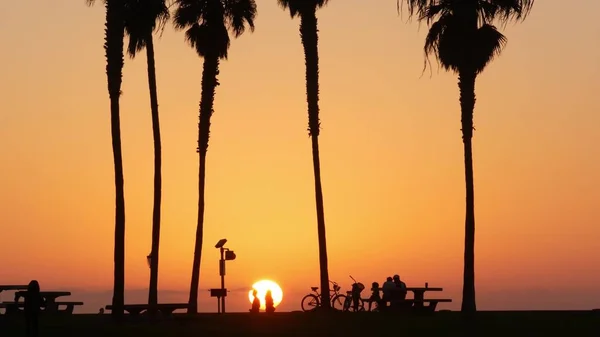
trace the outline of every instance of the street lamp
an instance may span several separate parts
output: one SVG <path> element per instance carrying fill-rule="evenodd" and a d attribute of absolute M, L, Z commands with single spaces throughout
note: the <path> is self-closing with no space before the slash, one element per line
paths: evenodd
<path fill-rule="evenodd" d="M 225 313 L 225 299 L 227 291 L 225 287 L 225 277 L 226 273 L 225 266 L 225 261 L 230 261 L 236 259 L 236 255 L 233 251 L 223 246 L 227 243 L 227 239 L 220 239 L 214 247 L 220 250 L 219 271 L 221 278 L 221 293 L 220 291 L 221 299 L 221 308 L 220 312 Z"/>

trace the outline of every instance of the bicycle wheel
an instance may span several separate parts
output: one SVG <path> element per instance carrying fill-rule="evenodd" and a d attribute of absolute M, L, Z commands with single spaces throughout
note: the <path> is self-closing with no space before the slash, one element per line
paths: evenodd
<path fill-rule="evenodd" d="M 337 294 L 339 295 L 334 296 L 331 301 L 332 307 L 337 310 L 343 310 L 344 308 L 344 304 L 346 301 L 346 296 L 342 294 Z"/>
<path fill-rule="evenodd" d="M 312 294 L 308 294 L 302 299 L 301 303 L 301 307 L 304 312 L 308 312 L 316 310 L 320 305 L 320 304 L 319 300 L 317 296 Z"/>

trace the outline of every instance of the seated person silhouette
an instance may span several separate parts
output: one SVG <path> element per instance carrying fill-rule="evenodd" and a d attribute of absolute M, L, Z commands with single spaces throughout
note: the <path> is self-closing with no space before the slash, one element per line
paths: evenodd
<path fill-rule="evenodd" d="M 396 287 L 392 277 L 387 277 L 387 278 L 382 287 L 383 296 L 382 300 L 385 302 L 389 302 L 390 301 L 392 296 L 392 292 Z"/>
<path fill-rule="evenodd" d="M 400 279 L 399 275 L 394 275 L 393 280 L 395 287 L 392 291 L 391 296 L 392 296 L 390 301 L 391 305 L 390 306 L 396 309 L 407 307 L 410 303 L 411 306 L 413 303 L 405 301 L 407 293 L 406 284 L 402 281 Z"/>
<path fill-rule="evenodd" d="M 272 313 L 275 311 L 274 302 L 271 290 L 269 290 L 266 292 L 265 299 L 265 311 L 268 313 Z"/>
<path fill-rule="evenodd" d="M 250 310 L 251 313 L 258 313 L 260 310 L 260 300 L 257 296 L 257 291 L 258 290 L 254 289 L 252 294 L 253 296 L 252 306 Z"/>
<path fill-rule="evenodd" d="M 406 297 L 407 290 L 405 289 L 407 288 L 405 283 L 400 279 L 399 275 L 394 275 L 393 280 L 394 283 L 396 287 L 396 291 L 400 291 L 401 294 L 403 294 L 401 299 L 405 299 Z"/>
<path fill-rule="evenodd" d="M 369 304 L 368 311 L 371 311 L 373 301 L 376 305 L 374 309 L 378 309 L 382 301 L 380 294 L 379 282 L 374 282 L 372 283 L 372 287 L 371 289 L 372 293 L 368 300 Z"/>
<path fill-rule="evenodd" d="M 38 281 L 32 280 L 29 284 L 26 293 L 24 297 L 24 309 L 26 321 L 26 336 L 38 337 L 38 318 L 40 313 L 41 307 L 45 305 L 44 300 L 40 293 L 40 287 Z"/>

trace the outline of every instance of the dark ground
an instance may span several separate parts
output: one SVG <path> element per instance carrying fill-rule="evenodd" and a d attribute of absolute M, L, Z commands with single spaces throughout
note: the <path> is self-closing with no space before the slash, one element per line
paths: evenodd
<path fill-rule="evenodd" d="M 175 336 L 179 337 L 220 336 L 258 337 L 293 336 L 321 336 L 325 337 L 346 336 L 455 336 L 478 337 L 499 336 L 508 337 L 527 336 L 561 336 L 570 337 L 589 336 L 600 337 L 600 311 L 551 311 L 513 312 L 479 312 L 470 325 L 458 312 L 440 312 L 427 316 L 420 316 L 374 313 L 277 313 L 270 315 L 263 314 L 253 315 L 242 313 L 223 314 L 202 314 L 192 317 L 180 315 L 152 323 L 142 318 L 135 320 L 130 319 L 119 325 L 112 322 L 110 315 L 78 315 L 53 317 L 49 316 L 41 318 L 40 337 L 94 337 L 98 336 L 127 337 Z M 0 337 L 14 337 L 25 336 L 23 319 L 18 317 L 12 318 L 0 317 Z"/>

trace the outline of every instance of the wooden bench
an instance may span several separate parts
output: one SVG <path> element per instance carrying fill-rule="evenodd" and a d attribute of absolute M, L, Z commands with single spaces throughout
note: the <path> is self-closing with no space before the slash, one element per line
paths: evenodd
<path fill-rule="evenodd" d="M 63 313 L 72 314 L 75 306 L 81 306 L 85 303 L 81 302 L 55 302 L 55 303 L 58 307 L 58 311 L 59 313 Z M 66 306 L 66 308 L 61 310 L 61 306 Z"/>
<path fill-rule="evenodd" d="M 449 303 L 453 301 L 450 299 L 425 299 L 422 301 L 414 302 L 421 304 L 424 311 L 430 312 L 434 312 L 436 308 L 438 303 Z M 429 305 L 424 305 L 427 304 Z"/>
<path fill-rule="evenodd" d="M 171 303 L 169 304 L 157 304 L 157 310 L 164 316 L 168 316 L 172 315 L 175 310 L 182 309 L 189 309 L 189 303 Z M 132 316 L 137 316 L 143 313 L 147 312 L 150 306 L 147 304 L 125 304 L 122 308 Z M 112 311 L 113 307 L 112 305 L 106 305 L 105 308 Z"/>
<path fill-rule="evenodd" d="M 8 315 L 19 313 L 20 309 L 24 308 L 24 303 L 20 302 L 4 302 L 0 303 L 0 308 L 4 308 L 5 310 L 5 314 Z"/>
<path fill-rule="evenodd" d="M 72 314 L 75 306 L 79 306 L 85 304 L 82 302 L 54 302 L 58 310 L 54 310 L 54 312 Z M 24 302 L 0 302 L 0 308 L 4 308 L 6 310 L 5 314 L 14 314 L 19 312 L 19 310 L 24 308 Z M 60 306 L 64 306 L 67 308 L 60 310 Z M 48 310 L 49 313 L 53 310 Z M 41 311 L 43 312 L 47 310 Z"/>
<path fill-rule="evenodd" d="M 402 300 L 393 300 L 381 303 L 387 306 L 383 310 L 402 311 L 415 311 L 434 312 L 439 302 L 440 303 L 449 303 L 453 301 L 450 299 L 426 299 L 422 300 L 408 299 Z M 389 306 L 386 305 L 389 303 Z"/>

